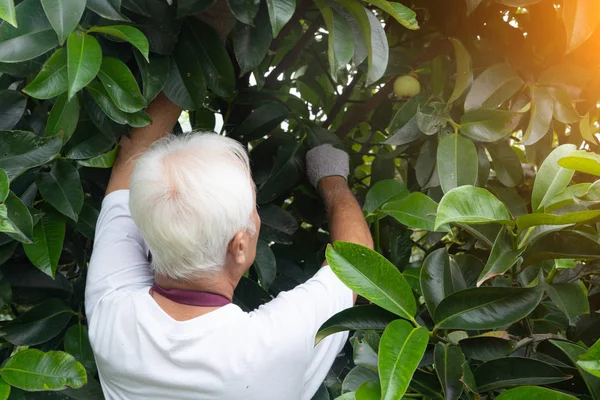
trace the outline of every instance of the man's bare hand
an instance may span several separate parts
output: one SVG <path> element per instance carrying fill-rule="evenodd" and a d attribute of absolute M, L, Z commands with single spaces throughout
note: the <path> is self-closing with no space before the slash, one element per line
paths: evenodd
<path fill-rule="evenodd" d="M 114 191 L 124 189 L 129 189 L 130 178 L 134 168 L 135 158 L 147 150 L 151 144 L 157 140 L 170 134 L 178 119 L 183 110 L 170 101 L 164 94 L 160 93 L 149 105 L 146 110 L 152 119 L 152 124 L 145 127 L 132 129 L 129 137 L 123 137 L 120 142 L 120 146 L 119 153 L 115 162 L 106 192 L 108 194 Z"/>

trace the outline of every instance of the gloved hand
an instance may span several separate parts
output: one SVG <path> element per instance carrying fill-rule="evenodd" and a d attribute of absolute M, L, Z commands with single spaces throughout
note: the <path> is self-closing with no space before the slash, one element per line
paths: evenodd
<path fill-rule="evenodd" d="M 323 144 L 312 149 L 307 153 L 306 157 L 307 175 L 310 182 L 314 187 L 318 189 L 319 180 L 329 176 L 342 176 L 346 180 L 349 173 L 349 156 L 345 151 L 335 148 L 330 144 Z"/>

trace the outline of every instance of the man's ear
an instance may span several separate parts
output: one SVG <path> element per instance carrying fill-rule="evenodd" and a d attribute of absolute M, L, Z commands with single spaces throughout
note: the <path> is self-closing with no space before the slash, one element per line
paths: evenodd
<path fill-rule="evenodd" d="M 248 235 L 244 234 L 244 232 L 238 232 L 230 242 L 228 249 L 230 256 L 235 263 L 241 265 L 246 262 L 246 251 L 249 244 Z"/>

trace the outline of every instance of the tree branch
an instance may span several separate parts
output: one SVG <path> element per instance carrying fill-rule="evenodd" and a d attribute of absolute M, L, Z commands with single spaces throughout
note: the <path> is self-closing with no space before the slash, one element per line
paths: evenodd
<path fill-rule="evenodd" d="M 357 84 L 360 78 L 361 73 L 357 72 L 354 76 L 352 80 L 346 87 L 341 95 L 339 96 L 329 112 L 326 120 L 323 124 L 323 128 L 328 128 L 333 122 L 345 103 L 347 103 L 351 95 L 354 88 Z"/>
<path fill-rule="evenodd" d="M 360 123 L 367 120 L 371 112 L 377 108 L 382 102 L 386 100 L 393 90 L 395 76 L 387 82 L 383 88 L 368 100 L 356 109 L 338 128 L 335 133 L 338 137 L 342 139 L 351 132 L 350 131 Z"/>
<path fill-rule="evenodd" d="M 293 48 L 285 55 L 281 61 L 270 73 L 265 80 L 264 88 L 275 89 L 282 85 L 277 79 L 280 74 L 286 71 L 293 65 L 309 42 L 314 39 L 315 34 L 321 25 L 322 21 L 322 17 L 320 15 L 309 27 L 300 38 Z"/>

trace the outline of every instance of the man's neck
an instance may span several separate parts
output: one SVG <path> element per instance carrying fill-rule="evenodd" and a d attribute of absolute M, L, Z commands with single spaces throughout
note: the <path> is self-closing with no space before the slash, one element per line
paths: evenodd
<path fill-rule="evenodd" d="M 228 276 L 224 276 L 220 274 L 215 276 L 202 278 L 188 281 L 181 281 L 162 276 L 156 276 L 155 280 L 158 285 L 165 289 L 181 289 L 212 293 L 221 295 L 232 301 L 234 290 L 238 283 L 240 278 L 236 279 Z"/>

